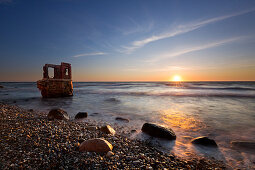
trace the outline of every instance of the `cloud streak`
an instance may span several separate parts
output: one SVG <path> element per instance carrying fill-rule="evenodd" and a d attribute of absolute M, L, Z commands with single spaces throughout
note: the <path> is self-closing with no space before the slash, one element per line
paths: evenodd
<path fill-rule="evenodd" d="M 245 36 L 239 36 L 241 37 L 236 37 L 222 40 L 211 43 L 198 46 L 185 49 L 171 53 L 170 53 L 163 55 L 157 57 L 149 60 L 146 62 L 156 62 L 163 59 L 175 57 L 180 56 L 184 54 L 190 53 L 193 52 L 202 50 L 219 46 L 234 42 L 239 41 L 247 37 Z"/>
<path fill-rule="evenodd" d="M 72 57 L 76 58 L 80 57 L 93 56 L 102 55 L 106 55 L 106 53 L 102 52 L 95 52 L 93 53 L 84 53 L 72 56 Z"/>
<path fill-rule="evenodd" d="M 189 23 L 189 24 L 180 25 L 168 32 L 162 34 L 156 35 L 140 40 L 132 42 L 130 46 L 126 46 L 122 47 L 125 49 L 123 51 L 126 53 L 131 53 L 137 49 L 142 47 L 152 42 L 153 42 L 164 39 L 174 37 L 178 35 L 179 35 L 190 32 L 205 26 L 209 24 L 217 22 L 228 19 L 233 17 L 242 15 L 255 11 L 255 8 L 254 8 L 252 9 L 251 9 L 243 11 L 230 14 L 222 16 L 216 17 L 201 21 Z"/>

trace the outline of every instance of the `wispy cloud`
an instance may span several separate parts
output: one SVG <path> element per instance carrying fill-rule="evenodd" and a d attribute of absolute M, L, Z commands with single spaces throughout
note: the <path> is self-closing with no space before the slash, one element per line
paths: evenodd
<path fill-rule="evenodd" d="M 106 55 L 106 53 L 102 52 L 95 52 L 93 53 L 84 53 L 72 56 L 73 57 L 75 58 L 87 56 L 93 56 L 102 55 Z"/>
<path fill-rule="evenodd" d="M 139 67 L 133 68 L 129 68 L 123 69 L 123 71 L 127 71 L 132 72 L 132 71 L 147 72 L 159 72 L 174 71 L 187 70 L 187 68 L 178 66 L 166 66 L 168 67 L 154 68 L 139 68 L 141 67 L 137 68 Z"/>
<path fill-rule="evenodd" d="M 236 37 L 222 40 L 214 42 L 211 43 L 198 46 L 189 48 L 174 52 L 165 54 L 160 56 L 158 56 L 149 60 L 146 61 L 148 62 L 155 62 L 163 59 L 175 57 L 180 56 L 184 54 L 190 53 L 193 52 L 202 50 L 219 46 L 229 43 L 239 41 L 245 38 L 248 38 L 245 36 L 239 36 L 241 37 Z"/>
<path fill-rule="evenodd" d="M 160 40 L 168 38 L 175 37 L 175 36 L 190 32 L 205 26 L 209 24 L 217 22 L 233 17 L 238 16 L 255 11 L 255 8 L 251 9 L 234 13 L 222 16 L 216 17 L 201 21 L 194 22 L 177 26 L 177 27 L 169 31 L 158 35 L 154 35 L 144 39 L 132 42 L 130 46 L 126 46 L 122 47 L 125 49 L 123 51 L 126 53 L 131 53 L 137 49 L 142 47 L 149 43 Z"/>

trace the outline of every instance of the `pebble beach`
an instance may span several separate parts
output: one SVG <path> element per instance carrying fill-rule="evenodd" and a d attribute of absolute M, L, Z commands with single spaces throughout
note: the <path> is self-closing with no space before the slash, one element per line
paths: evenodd
<path fill-rule="evenodd" d="M 124 134 L 115 127 L 116 135 L 106 134 L 100 131 L 98 124 L 87 122 L 81 122 L 73 120 L 66 121 L 60 120 L 49 121 L 47 118 L 47 113 L 24 109 L 17 106 L 4 104 L 0 104 L 0 169 L 75 169 L 165 169 L 227 169 L 223 162 L 205 158 L 183 159 L 172 154 L 162 152 L 148 142 L 128 138 L 129 134 Z M 113 147 L 111 154 L 91 152 L 83 152 L 79 151 L 79 146 L 81 142 L 88 140 L 94 138 L 102 138 L 110 142 Z"/>

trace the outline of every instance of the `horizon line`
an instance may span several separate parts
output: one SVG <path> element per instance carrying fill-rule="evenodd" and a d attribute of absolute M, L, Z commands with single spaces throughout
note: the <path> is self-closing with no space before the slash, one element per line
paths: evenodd
<path fill-rule="evenodd" d="M 186 80 L 188 81 L 183 80 L 178 82 L 174 81 L 167 80 L 157 81 L 138 81 L 133 80 L 129 81 L 71 81 L 74 83 L 98 83 L 102 82 L 102 83 L 106 82 L 104 83 L 111 82 L 149 82 L 147 83 L 152 82 L 172 82 L 176 83 L 189 82 L 255 82 L 255 80 L 200 80 L 202 81 L 198 80 Z M 35 83 L 38 81 L 0 81 L 0 83 Z"/>

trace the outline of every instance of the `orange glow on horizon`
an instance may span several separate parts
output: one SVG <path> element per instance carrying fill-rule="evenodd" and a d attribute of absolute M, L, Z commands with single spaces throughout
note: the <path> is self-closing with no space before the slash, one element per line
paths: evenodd
<path fill-rule="evenodd" d="M 172 81 L 177 82 L 183 81 L 181 77 L 182 76 L 176 75 L 174 75 L 172 79 Z"/>

